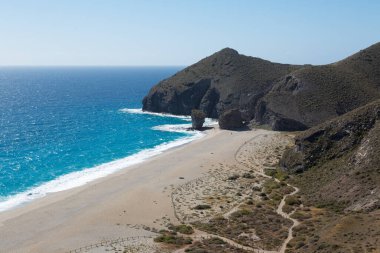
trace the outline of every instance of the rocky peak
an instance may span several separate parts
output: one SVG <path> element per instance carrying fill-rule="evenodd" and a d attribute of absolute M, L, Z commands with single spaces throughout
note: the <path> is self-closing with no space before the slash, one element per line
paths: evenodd
<path fill-rule="evenodd" d="M 225 48 L 215 53 L 214 56 L 237 56 L 239 55 L 238 51 L 235 50 L 231 48 L 226 47 L 228 48 Z"/>

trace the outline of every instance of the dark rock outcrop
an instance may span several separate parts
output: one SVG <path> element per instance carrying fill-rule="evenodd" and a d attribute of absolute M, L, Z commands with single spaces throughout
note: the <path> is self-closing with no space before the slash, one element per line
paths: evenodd
<path fill-rule="evenodd" d="M 238 108 L 245 120 L 258 124 L 267 124 L 276 130 L 304 130 L 352 110 L 380 98 L 380 42 L 339 62 L 333 64 L 318 66 L 305 65 L 301 66 L 274 63 L 257 58 L 240 55 L 237 51 L 227 48 L 216 53 L 181 71 L 153 87 L 143 101 L 143 110 L 176 114 L 190 115 L 192 109 L 199 109 L 205 112 L 207 117 L 218 118 L 225 110 Z"/>
<path fill-rule="evenodd" d="M 194 109 L 191 113 L 192 124 L 192 128 L 198 130 L 202 129 L 203 125 L 204 124 L 206 115 L 205 114 L 203 111 Z"/>
<path fill-rule="evenodd" d="M 222 113 L 219 118 L 219 125 L 221 129 L 232 130 L 242 128 L 245 124 L 244 120 L 240 111 L 238 110 L 240 109 L 229 109 Z"/>
<path fill-rule="evenodd" d="M 311 201 L 320 205 L 337 205 L 348 210 L 369 210 L 380 208 L 380 99 L 360 108 L 310 129 L 298 135 L 295 140 L 295 147 L 286 151 L 282 158 L 280 163 L 283 168 L 296 175 L 295 183 L 300 186 L 301 190 Z"/>

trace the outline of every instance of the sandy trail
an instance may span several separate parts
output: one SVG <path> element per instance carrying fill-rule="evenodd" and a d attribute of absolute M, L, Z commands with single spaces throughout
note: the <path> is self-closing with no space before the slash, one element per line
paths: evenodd
<path fill-rule="evenodd" d="M 279 205 L 276 211 L 279 214 L 285 218 L 286 218 L 292 221 L 293 223 L 293 225 L 289 228 L 288 232 L 288 236 L 282 245 L 279 251 L 279 253 L 285 253 L 285 252 L 287 245 L 293 237 L 293 228 L 299 225 L 300 224 L 298 220 L 295 219 L 290 217 L 295 211 L 295 210 L 288 214 L 284 212 L 283 211 L 283 206 L 285 205 L 285 201 L 288 196 L 294 195 L 299 192 L 299 189 L 293 186 L 292 186 L 295 190 L 291 193 L 284 196 Z M 287 184 L 290 186 L 292 185 Z"/>
<path fill-rule="evenodd" d="M 234 189 L 242 189 L 231 183 L 227 185 L 225 179 L 233 173 L 241 174 L 249 171 L 254 173 L 255 177 L 262 181 L 266 178 L 272 178 L 264 173 L 264 168 L 274 165 L 278 162 L 278 156 L 274 150 L 280 150 L 281 145 L 288 145 L 288 139 L 281 137 L 279 133 L 273 132 L 264 132 L 255 135 L 244 142 L 236 151 L 234 155 L 234 160 L 232 164 L 219 164 L 218 170 L 211 170 L 208 176 L 196 179 L 192 182 L 188 182 L 187 185 L 182 185 L 174 190 L 175 195 L 173 200 L 175 209 L 178 214 L 179 221 L 183 222 L 197 220 L 206 220 L 214 215 L 223 215 L 224 218 L 228 218 L 233 212 L 237 211 L 243 202 L 238 198 L 228 199 L 233 203 L 230 208 L 225 211 L 221 210 L 217 213 L 211 213 L 203 212 L 203 218 L 198 216 L 191 220 L 188 216 L 193 217 L 191 213 L 191 207 L 198 203 L 203 203 L 212 196 L 216 196 L 226 189 L 233 195 L 235 195 Z M 284 252 L 287 244 L 292 238 L 292 228 L 299 224 L 296 220 L 289 217 L 290 216 L 282 211 L 286 198 L 297 193 L 298 189 L 283 197 L 276 211 L 280 215 L 285 218 L 292 220 L 293 224 L 288 230 L 288 237 L 281 246 L 279 251 L 271 251 L 244 246 L 232 240 L 219 235 L 211 234 L 197 229 L 195 234 L 191 236 L 195 242 L 204 238 L 216 237 L 238 248 L 253 252 L 267 253 Z M 174 252 L 184 252 L 187 247 Z M 216 209 L 220 202 L 212 208 Z M 247 196 L 252 196 L 250 191 Z"/>
<path fill-rule="evenodd" d="M 279 250 L 274 252 L 283 253 L 285 253 L 286 248 L 288 243 L 293 239 L 293 229 L 300 224 L 298 220 L 295 219 L 290 217 L 296 210 L 295 210 L 288 214 L 284 212 L 283 211 L 283 206 L 285 205 L 285 201 L 288 196 L 294 195 L 299 192 L 299 189 L 289 184 L 286 184 L 289 186 L 295 189 L 292 193 L 284 195 L 277 209 L 276 208 L 276 213 L 277 213 L 283 217 L 292 221 L 292 225 L 288 230 L 288 235 Z M 235 155 L 235 160 L 241 164 L 241 165 L 246 166 L 247 164 L 243 162 L 241 162 L 238 158 L 238 154 L 241 149 L 244 149 L 247 144 L 243 144 L 237 151 Z M 255 173 L 262 176 L 267 178 L 271 178 L 271 177 L 265 174 L 263 168 L 264 167 L 258 167 L 255 171 Z M 247 143 L 251 142 L 260 137 L 260 135 L 259 135 L 250 139 Z M 274 178 L 275 182 L 280 182 L 278 179 Z M 268 252 L 270 251 L 261 250 L 264 252 Z"/>
<path fill-rule="evenodd" d="M 257 249 L 240 244 L 232 240 L 225 237 L 214 234 L 208 233 L 200 230 L 194 229 L 194 234 L 190 236 L 193 240 L 193 241 L 197 241 L 205 239 L 214 238 L 218 238 L 222 240 L 230 245 L 240 249 L 256 253 L 277 253 L 277 251 L 269 251 L 261 249 Z M 173 253 L 184 253 L 185 251 L 188 247 L 186 247 L 173 251 Z"/>

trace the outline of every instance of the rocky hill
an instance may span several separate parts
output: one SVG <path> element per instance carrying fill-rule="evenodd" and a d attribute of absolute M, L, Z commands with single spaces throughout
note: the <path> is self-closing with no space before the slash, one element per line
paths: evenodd
<path fill-rule="evenodd" d="M 259 98 L 265 95 L 271 89 L 273 81 L 301 67 L 291 65 L 274 63 L 257 58 L 241 55 L 236 51 L 230 48 L 226 48 L 184 69 L 168 79 L 162 81 L 151 89 L 149 93 L 143 100 L 143 110 L 158 112 L 165 112 L 173 114 L 190 115 L 192 109 L 199 109 L 204 111 L 208 117 L 217 118 L 225 110 L 238 108 L 244 111 L 244 108 L 254 108 Z M 253 115 L 246 115 L 250 120 Z"/>
<path fill-rule="evenodd" d="M 380 99 L 376 101 L 301 133 L 295 139 L 295 147 L 285 152 L 281 162 L 282 167 L 296 175 L 294 180 L 308 200 L 309 204 L 321 206 L 329 206 L 339 210 L 352 211 L 372 211 L 380 208 Z"/>
<path fill-rule="evenodd" d="M 239 109 L 245 121 L 251 121 L 256 124 L 268 124 L 275 130 L 304 130 L 352 110 L 376 99 L 380 98 L 380 42 L 372 46 L 336 63 L 320 66 L 305 65 L 301 66 L 274 63 L 257 58 L 240 55 L 237 51 L 228 48 L 220 51 L 181 71 L 153 87 L 143 101 L 143 110 L 176 114 L 190 115 L 191 109 L 199 109 L 204 111 L 208 117 L 217 118 L 225 111 L 229 109 Z"/>
<path fill-rule="evenodd" d="M 288 245 L 287 253 L 298 253 L 319 252 L 323 253 L 368 252 L 377 252 L 380 247 L 379 235 L 380 231 L 380 111 L 380 99 L 298 134 L 295 139 L 295 146 L 286 150 L 279 165 L 289 173 L 287 182 L 299 188 L 298 198 L 303 204 L 292 216 L 297 218 L 300 223 L 294 230 L 293 238 Z"/>
<path fill-rule="evenodd" d="M 380 42 L 370 47 L 339 62 L 332 64 L 320 66 L 309 66 L 295 71 L 290 74 L 283 77 L 273 85 L 273 87 L 260 102 L 256 109 L 255 120 L 260 123 L 267 123 L 272 125 L 275 130 L 303 130 L 316 125 L 352 110 L 376 99 L 380 98 Z"/>

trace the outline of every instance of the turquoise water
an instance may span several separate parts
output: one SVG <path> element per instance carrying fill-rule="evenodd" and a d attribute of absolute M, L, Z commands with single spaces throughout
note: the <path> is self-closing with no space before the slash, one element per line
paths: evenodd
<path fill-rule="evenodd" d="M 183 131 L 189 122 L 186 118 L 141 113 L 141 101 L 152 85 L 178 71 L 176 67 L 160 68 L 94 68 L 0 68 L 0 210 L 4 210 L 42 196 L 49 192 L 53 192 L 74 187 L 108 174 L 157 154 L 168 148 L 188 142 L 193 138 L 199 137 L 199 133 Z"/>

